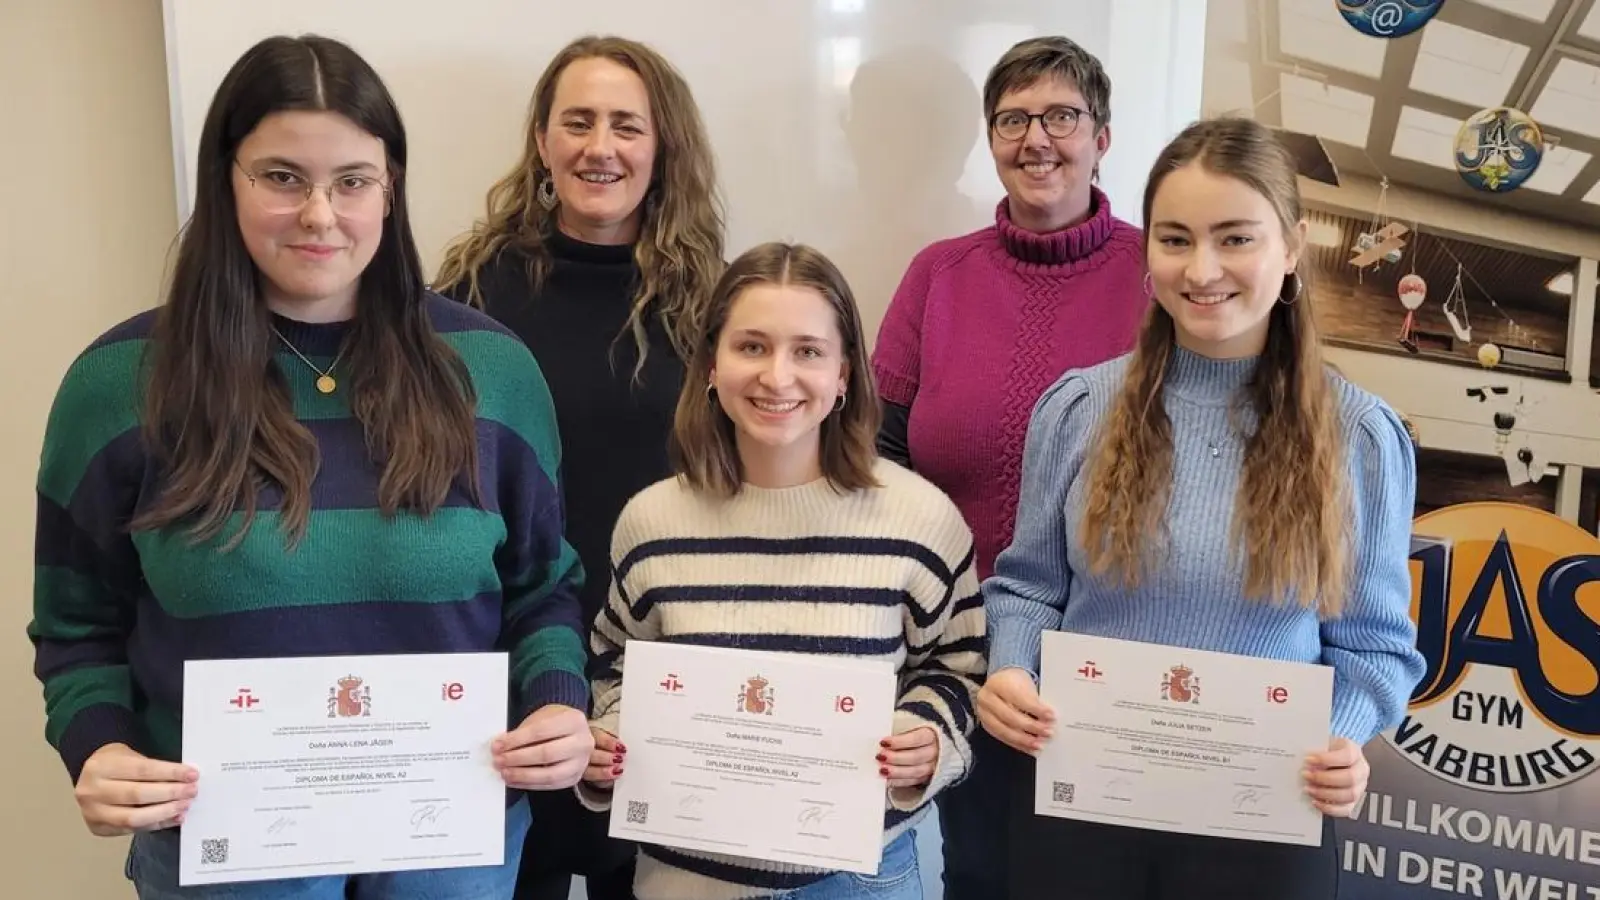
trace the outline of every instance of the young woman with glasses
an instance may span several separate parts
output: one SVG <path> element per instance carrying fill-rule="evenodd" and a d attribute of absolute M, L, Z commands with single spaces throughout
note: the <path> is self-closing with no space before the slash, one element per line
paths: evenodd
<path fill-rule="evenodd" d="M 526 346 L 486 315 L 426 291 L 406 204 L 407 141 L 396 106 L 376 73 L 343 43 L 310 36 L 268 38 L 248 50 L 224 76 L 201 132 L 194 214 L 183 232 L 166 303 L 112 328 L 84 351 L 65 374 L 48 421 L 39 475 L 33 639 L 45 697 L 48 740 L 63 758 L 86 826 L 97 835 L 133 834 L 127 871 L 141 900 L 168 898 L 502 898 L 510 895 L 530 816 L 520 793 L 509 790 L 503 865 L 296 879 L 179 888 L 179 827 L 207 783 L 205 774 L 181 763 L 184 662 L 196 659 L 508 650 L 513 680 L 507 730 L 487 748 L 509 789 L 569 789 L 581 776 L 592 746 L 577 593 L 580 568 L 563 535 L 560 449 L 549 392 Z"/>

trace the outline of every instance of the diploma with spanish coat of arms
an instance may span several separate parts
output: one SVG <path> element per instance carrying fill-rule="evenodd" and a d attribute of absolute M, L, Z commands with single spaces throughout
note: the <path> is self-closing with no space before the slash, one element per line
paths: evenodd
<path fill-rule="evenodd" d="M 1043 634 L 1040 696 L 1056 713 L 1055 735 L 1037 755 L 1035 814 L 1159 830 L 1313 846 L 1322 843 L 1322 815 L 1305 794 L 1302 770 L 1306 754 L 1328 746 L 1331 715 L 1332 669 L 1321 665 L 1295 663 L 1062 632 Z"/>
<path fill-rule="evenodd" d="M 505 653 L 436 654 L 190 661 L 185 666 L 183 761 L 200 770 L 199 789 L 180 836 L 180 885 L 188 885 L 369 872 L 499 865 L 504 859 L 505 784 L 491 762 L 490 743 L 507 725 L 508 663 Z"/>

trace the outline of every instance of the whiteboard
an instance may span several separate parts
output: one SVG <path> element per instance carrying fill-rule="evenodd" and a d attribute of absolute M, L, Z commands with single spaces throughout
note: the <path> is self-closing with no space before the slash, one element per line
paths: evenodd
<path fill-rule="evenodd" d="M 926 243 L 988 225 L 1003 193 L 987 146 L 980 91 L 988 69 L 1014 41 L 1041 34 L 1066 34 L 1100 57 L 1112 77 L 1112 146 L 1101 172 L 1115 214 L 1138 225 L 1141 189 L 1153 159 L 1167 140 L 1200 113 L 1206 0 L 672 0 L 614 0 L 606 3 L 539 0 L 276 0 L 270 3 L 164 0 L 164 17 L 179 219 L 189 217 L 199 134 L 213 94 L 229 67 L 254 42 L 272 34 L 318 33 L 348 42 L 374 66 L 395 96 L 409 134 L 409 210 L 425 266 L 431 275 L 445 246 L 482 214 L 485 192 L 518 160 L 529 97 L 542 68 L 563 44 L 584 33 L 614 33 L 652 44 L 684 74 L 701 108 L 717 158 L 720 189 L 728 211 L 729 258 L 756 243 L 777 238 L 812 243 L 839 263 L 859 297 L 870 340 L 911 256 Z"/>

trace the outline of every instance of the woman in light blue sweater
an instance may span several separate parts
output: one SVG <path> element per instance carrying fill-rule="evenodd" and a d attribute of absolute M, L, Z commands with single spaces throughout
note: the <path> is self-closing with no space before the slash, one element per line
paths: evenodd
<path fill-rule="evenodd" d="M 1248 119 L 1198 122 L 1176 137 L 1157 160 L 1145 191 L 1146 254 L 1153 304 L 1135 351 L 1108 363 L 1067 373 L 1041 396 L 1029 425 L 1016 534 L 983 587 L 991 642 L 990 675 L 977 704 L 984 729 L 1024 753 L 1034 754 L 1051 738 L 1055 715 L 1037 694 L 1041 634 L 1053 630 L 1332 666 L 1333 687 L 1329 745 L 1307 748 L 1306 791 L 1326 819 L 1321 847 L 1191 835 L 1033 815 L 1033 771 L 1023 773 L 1009 865 L 1012 900 L 1063 896 L 1081 900 L 1158 900 L 1211 897 L 1334 898 L 1338 865 L 1329 817 L 1348 816 L 1365 789 L 1367 769 L 1361 746 L 1400 721 L 1423 668 L 1410 615 L 1409 539 L 1415 489 L 1414 447 L 1399 417 L 1383 401 L 1331 372 L 1321 357 L 1311 295 L 1296 268 L 1306 239 L 1293 161 L 1267 129 Z"/>

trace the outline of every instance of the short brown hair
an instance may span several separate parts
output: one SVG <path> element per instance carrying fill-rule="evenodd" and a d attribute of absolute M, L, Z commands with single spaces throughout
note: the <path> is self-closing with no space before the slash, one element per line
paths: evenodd
<path fill-rule="evenodd" d="M 880 486 L 872 471 L 876 460 L 876 437 L 882 418 L 857 304 L 843 274 L 824 254 L 806 245 L 770 242 L 749 249 L 731 264 L 715 287 L 700 338 L 693 349 L 677 408 L 669 448 L 675 470 L 693 488 L 731 497 L 740 491 L 744 473 L 734 435 L 734 425 L 707 390 L 720 336 L 734 301 L 749 287 L 761 284 L 809 288 L 820 294 L 834 310 L 848 372 L 844 408 L 827 416 L 821 424 L 821 470 L 836 490 L 847 491 Z"/>
<path fill-rule="evenodd" d="M 1042 80 L 1052 78 L 1069 82 L 1083 95 L 1088 111 L 1098 126 L 1109 125 L 1111 116 L 1110 97 L 1112 85 L 1100 60 L 1071 39 L 1063 36 L 1042 36 L 1024 40 L 1015 44 L 1001 57 L 988 74 L 983 91 L 984 117 L 986 122 L 991 122 L 1002 97 L 1008 92 L 1026 88 Z"/>

